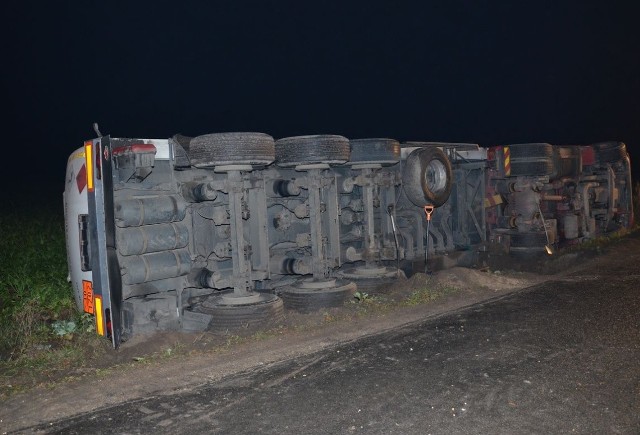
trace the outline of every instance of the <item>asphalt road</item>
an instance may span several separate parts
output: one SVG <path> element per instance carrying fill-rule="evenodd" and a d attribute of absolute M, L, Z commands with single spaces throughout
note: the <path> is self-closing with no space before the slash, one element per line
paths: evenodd
<path fill-rule="evenodd" d="M 398 329 L 326 349 L 309 356 L 233 376 L 186 393 L 153 397 L 131 402 L 31 429 L 35 432 L 92 434 L 107 433 L 335 434 L 352 433 L 383 434 L 640 434 L 640 278 L 636 260 L 612 267 L 551 282 Z"/>

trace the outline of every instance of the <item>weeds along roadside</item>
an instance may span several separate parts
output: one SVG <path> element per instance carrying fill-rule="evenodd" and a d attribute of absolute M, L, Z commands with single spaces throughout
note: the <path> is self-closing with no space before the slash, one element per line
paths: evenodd
<path fill-rule="evenodd" d="M 67 365 L 69 358 L 79 358 L 82 353 L 73 351 L 80 346 L 79 341 L 82 336 L 89 336 L 87 322 L 93 322 L 77 310 L 71 286 L 67 281 L 68 274 L 62 204 L 40 205 L 36 208 L 16 203 L 5 204 L 0 215 L 0 376 L 6 376 L 21 366 L 34 368 L 34 365 Z"/>

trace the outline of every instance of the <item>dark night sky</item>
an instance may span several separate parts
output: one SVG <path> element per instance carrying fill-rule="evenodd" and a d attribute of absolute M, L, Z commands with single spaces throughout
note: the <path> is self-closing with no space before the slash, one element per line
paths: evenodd
<path fill-rule="evenodd" d="M 34 180 L 61 195 L 67 156 L 94 134 L 91 123 L 98 122 L 103 133 L 118 137 L 168 137 L 176 133 L 191 135 L 229 131 L 261 131 L 277 138 L 303 134 L 340 134 L 349 138 L 390 137 L 400 140 L 465 141 L 487 145 L 528 142 L 583 144 L 605 140 L 626 141 L 633 161 L 640 160 L 640 67 L 638 54 L 640 2 L 569 1 L 541 2 L 372 1 L 352 2 L 261 1 L 143 2 L 34 2 L 10 0 L 3 3 L 3 43 L 4 163 L 29 164 L 34 170 L 13 186 L 25 186 Z"/>

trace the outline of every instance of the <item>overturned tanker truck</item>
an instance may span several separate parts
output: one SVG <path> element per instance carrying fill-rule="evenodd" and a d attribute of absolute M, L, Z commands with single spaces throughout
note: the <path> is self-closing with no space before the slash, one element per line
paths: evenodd
<path fill-rule="evenodd" d="M 631 171 L 625 143 L 615 142 L 565 146 L 537 143 L 484 147 L 467 143 L 402 142 L 387 138 L 349 139 L 335 134 L 288 137 L 277 140 L 265 133 L 231 132 L 188 137 L 179 134 L 167 139 L 113 138 L 98 133 L 98 137 L 87 141 L 68 157 L 64 198 L 69 275 L 79 309 L 95 315 L 97 333 L 110 339 L 115 347 L 134 334 L 158 330 L 229 331 L 249 325 L 266 328 L 279 322 L 287 309 L 305 312 L 341 305 L 359 290 L 389 285 L 400 276 L 459 265 L 480 265 L 492 251 L 524 263 L 567 246 L 633 226 Z"/>

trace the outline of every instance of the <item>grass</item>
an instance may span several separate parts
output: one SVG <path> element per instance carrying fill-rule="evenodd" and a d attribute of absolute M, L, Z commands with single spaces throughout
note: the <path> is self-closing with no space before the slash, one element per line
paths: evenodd
<path fill-rule="evenodd" d="M 67 281 L 67 267 L 63 212 L 61 202 L 56 206 L 40 206 L 36 209 L 13 204 L 0 214 L 0 377 L 10 378 L 20 373 L 53 371 L 79 365 L 86 357 L 86 344 L 94 339 L 94 334 L 86 331 L 87 319 L 77 310 L 71 286 Z"/>

